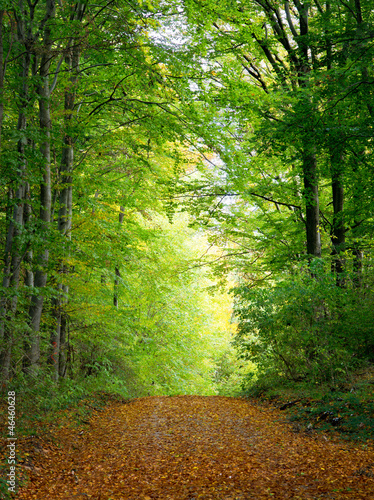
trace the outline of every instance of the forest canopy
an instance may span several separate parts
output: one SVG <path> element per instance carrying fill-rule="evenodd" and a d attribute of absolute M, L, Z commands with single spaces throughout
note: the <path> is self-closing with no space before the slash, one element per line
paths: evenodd
<path fill-rule="evenodd" d="M 284 1 L 269 0 L 101 1 L 96 2 L 3 0 L 0 7 L 0 193 L 0 234 L 2 265 L 0 316 L 0 365 L 3 387 L 10 383 L 80 384 L 84 387 L 109 387 L 128 396 L 165 393 L 231 393 L 241 376 L 245 384 L 309 380 L 334 384 L 357 367 L 374 362 L 374 305 L 372 260 L 374 171 L 373 166 L 373 10 L 369 0 Z"/>

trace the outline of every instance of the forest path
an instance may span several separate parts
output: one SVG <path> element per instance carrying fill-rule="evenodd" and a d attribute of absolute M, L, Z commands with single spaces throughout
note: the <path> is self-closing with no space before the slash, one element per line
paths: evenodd
<path fill-rule="evenodd" d="M 374 499 L 374 452 L 372 448 L 365 450 L 343 443 L 332 442 L 321 436 L 308 436 L 293 432 L 290 426 L 281 421 L 282 415 L 278 410 L 257 408 L 245 400 L 224 397 L 178 396 L 174 397 L 150 397 L 134 400 L 126 404 L 113 404 L 92 418 L 87 432 L 71 431 L 68 436 L 65 432 L 61 448 L 46 447 L 30 474 L 31 483 L 20 491 L 17 498 L 27 500 L 69 500 L 78 499 L 111 500 L 186 500 L 209 499 L 217 500 L 308 499 Z"/>

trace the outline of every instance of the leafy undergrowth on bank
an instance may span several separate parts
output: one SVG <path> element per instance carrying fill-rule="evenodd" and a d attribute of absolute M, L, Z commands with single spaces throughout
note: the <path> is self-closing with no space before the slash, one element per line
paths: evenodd
<path fill-rule="evenodd" d="M 106 407 L 94 408 L 91 417 L 71 426 L 66 419 L 61 427 L 55 423 L 51 436 L 26 437 L 18 443 L 18 451 L 28 448 L 27 457 L 18 466 L 17 475 L 29 481 L 18 492 L 17 498 L 21 500 L 67 500 L 88 498 L 98 500 L 198 500 L 292 499 L 296 500 L 319 499 L 374 499 L 374 449 L 371 443 L 350 444 L 315 433 L 294 432 L 293 426 L 284 422 L 284 414 L 279 408 L 256 406 L 247 400 L 215 396 L 209 397 L 191 396 L 159 397 L 155 396 L 126 401 L 113 401 Z"/>
<path fill-rule="evenodd" d="M 367 367 L 350 375 L 349 380 L 334 384 L 313 386 L 309 383 L 275 384 L 253 386 L 251 391 L 247 394 L 250 400 L 268 407 L 274 407 L 283 411 L 290 421 L 294 423 L 294 429 L 301 431 L 320 431 L 326 434 L 338 435 L 341 439 L 358 442 L 363 442 L 374 439 L 374 367 Z"/>

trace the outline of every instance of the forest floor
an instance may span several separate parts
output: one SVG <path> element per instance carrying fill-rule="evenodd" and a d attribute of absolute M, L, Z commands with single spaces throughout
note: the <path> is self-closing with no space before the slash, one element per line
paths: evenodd
<path fill-rule="evenodd" d="M 93 413 L 91 417 L 79 427 L 67 425 L 52 425 L 53 439 L 29 436 L 18 444 L 23 450 L 23 462 L 19 466 L 19 474 L 28 476 L 28 484 L 19 490 L 16 498 L 21 500 L 71 500 L 76 499 L 111 500 L 191 500 L 310 499 L 374 499 L 374 447 L 370 444 L 352 444 L 317 433 L 298 432 L 284 420 L 284 414 L 276 408 L 258 406 L 245 399 L 195 396 L 156 396 L 137 399 L 127 402 L 115 402 Z"/>

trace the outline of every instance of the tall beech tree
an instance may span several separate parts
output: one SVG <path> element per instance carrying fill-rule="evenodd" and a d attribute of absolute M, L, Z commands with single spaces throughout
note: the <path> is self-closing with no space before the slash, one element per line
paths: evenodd
<path fill-rule="evenodd" d="M 29 145 L 27 128 L 30 117 L 30 102 L 34 102 L 35 97 L 30 96 L 31 71 L 35 77 L 35 67 L 32 68 L 33 45 L 36 34 L 33 30 L 35 21 L 35 12 L 32 7 L 28 13 L 24 2 L 20 2 L 14 14 L 15 22 L 17 26 L 16 44 L 19 54 L 19 76 L 16 86 L 18 120 L 16 128 L 17 132 L 17 152 L 14 163 L 10 167 L 11 173 L 10 177 L 15 184 L 9 190 L 8 198 L 11 202 L 13 213 L 8 220 L 4 257 L 3 286 L 5 293 L 2 298 L 1 317 L 1 324 L 0 328 L 4 343 L 1 355 L 2 371 L 5 378 L 9 377 L 9 372 L 13 339 L 13 333 L 11 324 L 17 309 L 18 298 L 17 291 L 19 286 L 22 256 L 22 234 L 24 227 L 24 205 L 27 188 L 27 174 Z M 9 46 L 13 42 L 8 39 Z M 38 24 L 37 31 L 42 27 Z"/>
<path fill-rule="evenodd" d="M 74 128 L 72 124 L 79 74 L 79 66 L 80 54 L 85 36 L 81 37 L 82 21 L 87 6 L 82 3 L 77 3 L 74 9 L 70 14 L 70 20 L 75 23 L 74 30 L 76 31 L 75 36 L 71 36 L 66 49 L 60 61 L 65 63 L 68 79 L 64 93 L 64 106 L 63 141 L 57 187 L 55 195 L 59 202 L 58 219 L 57 227 L 60 234 L 63 247 L 62 257 L 59 272 L 62 277 L 69 271 L 65 261 L 68 256 L 68 243 L 71 238 L 72 217 L 73 209 L 73 178 L 74 156 Z M 56 325 L 54 330 L 51 334 L 51 352 L 49 360 L 54 369 L 54 373 L 56 380 L 60 376 L 65 376 L 66 370 L 67 328 L 68 320 L 65 308 L 68 299 L 69 289 L 62 279 L 58 286 L 58 294 L 54 299 L 54 308 Z"/>
<path fill-rule="evenodd" d="M 203 181 L 199 196 L 198 183 L 191 186 L 197 198 L 242 196 L 256 208 L 261 198 L 270 201 L 265 210 L 288 208 L 296 213 L 297 224 L 302 220 L 305 230 L 305 248 L 296 249 L 295 254 L 305 253 L 311 257 L 322 257 L 321 236 L 326 250 L 332 254 L 332 269 L 340 276 L 346 269 L 344 252 L 351 248 L 355 223 L 349 221 L 356 184 L 346 185 L 347 179 L 352 179 L 354 162 L 365 161 L 371 155 L 370 133 L 367 127 L 371 107 L 370 78 L 367 62 L 373 49 L 370 39 L 371 11 L 367 2 L 347 4 L 338 0 L 324 2 L 279 2 L 255 0 L 216 3 L 193 1 L 185 1 L 187 18 L 196 28 L 190 44 L 193 50 L 195 40 L 197 53 L 203 47 L 205 60 L 201 72 L 189 71 L 191 80 L 196 75 L 196 87 L 191 92 L 195 109 L 201 108 L 208 116 L 207 121 L 200 113 L 201 134 L 225 164 L 220 169 L 225 172 L 219 183 L 222 188 L 209 187 L 209 173 Z M 222 208 L 228 214 L 227 206 L 221 202 L 216 205 Z M 208 120 L 215 122 L 217 127 L 206 125 Z M 323 187 L 323 200 L 321 205 L 320 182 Z M 212 128 L 219 140 L 212 140 Z M 180 192 L 189 190 L 186 183 Z M 331 189 L 330 194 L 325 190 L 328 184 Z M 339 283 L 344 284 L 344 278 L 338 278 Z M 358 104 L 361 98 L 364 105 Z"/>
<path fill-rule="evenodd" d="M 45 6 L 43 42 L 40 48 L 41 52 L 39 74 L 39 81 L 37 88 L 39 107 L 39 117 L 41 140 L 40 148 L 41 158 L 40 209 L 39 220 L 40 224 L 39 231 L 42 242 L 42 246 L 35 260 L 36 267 L 34 275 L 34 287 L 37 291 L 32 293 L 29 315 L 29 321 L 31 333 L 27 342 L 24 363 L 24 368 L 33 367 L 38 363 L 40 355 L 39 336 L 40 324 L 43 307 L 44 295 L 41 289 L 45 288 L 47 281 L 47 272 L 49 255 L 50 251 L 48 237 L 50 229 L 52 201 L 51 182 L 51 120 L 50 99 L 51 95 L 49 77 L 52 55 L 52 36 L 51 24 L 54 20 L 56 11 L 55 0 L 47 0 Z"/>
<path fill-rule="evenodd" d="M 196 27 L 190 42 L 205 49 L 201 73 L 189 72 L 192 80 L 195 74 L 195 87 L 191 88 L 193 110 L 200 119 L 202 137 L 219 158 L 209 162 L 192 181 L 180 182 L 178 196 L 186 199 L 197 221 L 211 228 L 214 240 L 226 244 L 225 262 L 232 258 L 231 267 L 239 276 L 236 292 L 236 312 L 239 322 L 237 345 L 243 358 L 255 360 L 264 376 L 282 376 L 289 379 L 335 380 L 339 373 L 354 366 L 353 358 L 372 361 L 373 338 L 371 326 L 372 315 L 357 320 L 355 309 L 360 302 L 363 311 L 373 300 L 357 287 L 366 280 L 366 288 L 371 288 L 372 276 L 369 269 L 363 278 L 363 246 L 370 262 L 372 247 L 370 223 L 373 207 L 370 198 L 372 151 L 370 124 L 371 119 L 373 74 L 368 62 L 373 56 L 373 18 L 369 2 L 314 2 L 248 1 L 216 2 L 185 1 L 187 18 Z M 309 265 L 309 273 L 302 268 L 306 259 Z M 361 339 L 352 343 L 352 333 Z M 225 267 L 219 263 L 220 273 Z"/>
<path fill-rule="evenodd" d="M 12 95 L 18 96 L 14 103 L 9 102 L 2 130 L 3 190 L 7 197 L 3 221 L 3 292 L 1 302 L 1 364 L 4 380 L 8 379 L 14 354 L 23 355 L 23 368 L 28 373 L 36 373 L 37 367 L 44 363 L 45 346 L 41 360 L 40 342 L 48 325 L 51 343 L 49 358 L 56 379 L 66 373 L 68 315 L 67 310 L 69 261 L 72 257 L 71 237 L 74 211 L 79 211 L 79 177 L 90 171 L 88 179 L 104 176 L 118 169 L 118 164 L 128 164 L 124 171 L 138 171 L 133 180 L 146 176 L 152 150 L 165 141 L 177 137 L 179 125 L 169 107 L 175 97 L 164 76 L 158 49 L 154 51 L 146 30 L 156 25 L 152 9 L 136 4 L 104 2 L 93 4 L 82 2 L 55 3 L 51 0 L 31 2 L 10 2 L 1 12 L 2 28 L 0 37 L 2 65 L 0 77 L 1 105 Z M 112 142 L 112 151 L 102 149 L 104 142 L 103 137 L 119 129 L 128 131 L 125 148 Z M 126 203 L 132 203 L 130 197 L 126 195 Z M 115 269 L 119 271 L 118 262 L 113 265 Z M 7 62 L 7 73 L 3 72 Z"/>

